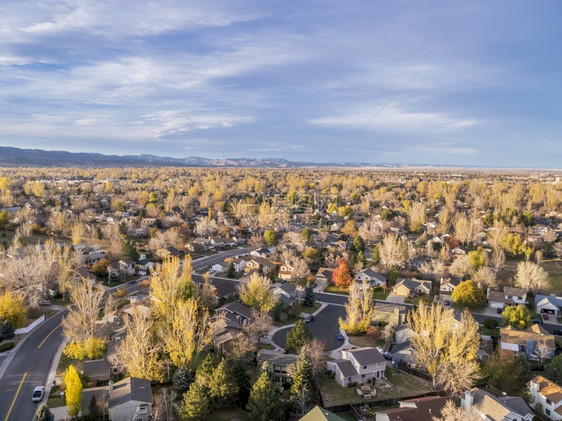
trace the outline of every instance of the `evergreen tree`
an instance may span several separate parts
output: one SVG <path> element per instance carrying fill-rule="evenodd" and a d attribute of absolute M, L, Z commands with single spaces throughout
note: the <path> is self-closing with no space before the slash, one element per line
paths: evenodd
<path fill-rule="evenodd" d="M 367 262 L 363 251 L 360 251 L 357 253 L 356 262 L 360 262 L 365 268 L 366 262 Z"/>
<path fill-rule="evenodd" d="M 303 345 L 308 342 L 312 341 L 313 337 L 305 323 L 303 319 L 299 319 L 287 334 L 286 343 L 286 351 L 292 353 L 299 352 Z"/>
<path fill-rule="evenodd" d="M 250 395 L 247 407 L 246 408 L 249 413 L 249 417 L 251 421 L 281 421 L 285 419 L 284 410 L 284 405 L 280 399 L 278 389 L 270 377 L 267 371 L 264 371 L 253 386 Z"/>
<path fill-rule="evenodd" d="M 229 278 L 234 278 L 235 276 L 235 267 L 233 261 L 230 261 L 227 266 L 226 276 Z"/>
<path fill-rule="evenodd" d="M 134 240 L 126 240 L 122 242 L 122 254 L 124 258 L 129 258 L 135 261 L 138 261 L 139 257 L 139 253 L 137 249 L 136 244 Z"/>
<path fill-rule="evenodd" d="M 246 364 L 243 358 L 235 358 L 231 363 L 231 370 L 232 378 L 235 383 L 238 387 L 237 400 L 238 405 L 243 408 L 247 405 L 250 394 L 251 387 L 250 382 L 250 378 L 248 374 Z"/>
<path fill-rule="evenodd" d="M 378 245 L 377 245 L 375 246 L 374 246 L 371 252 L 371 259 L 375 264 L 379 264 L 380 262 L 380 250 Z"/>
<path fill-rule="evenodd" d="M 208 390 L 208 386 L 211 382 L 215 369 L 218 365 L 217 358 L 213 356 L 213 355 L 209 353 L 197 371 L 196 374 L 195 382 L 199 384 L 207 392 Z"/>
<path fill-rule="evenodd" d="M 5 322 L 0 321 L 0 341 L 4 339 L 12 339 L 15 335 L 15 329 L 13 325 L 10 321 L 3 321 Z"/>
<path fill-rule="evenodd" d="M 65 388 L 66 404 L 69 415 L 73 416 L 73 417 L 77 416 L 81 408 L 82 392 L 82 384 L 80 380 L 79 376 L 76 370 L 73 365 L 70 365 L 64 378 Z"/>
<path fill-rule="evenodd" d="M 314 379 L 314 370 L 312 361 L 309 354 L 306 349 L 302 348 L 300 352 L 296 363 L 294 372 L 292 374 L 291 379 L 292 377 L 291 394 L 298 395 L 301 391 L 304 388 L 308 390 L 312 390 L 313 383 Z"/>
<path fill-rule="evenodd" d="M 184 400 L 180 412 L 182 420 L 189 421 L 206 421 L 210 411 L 209 404 L 209 396 L 203 388 L 198 382 L 194 382 L 183 396 Z"/>
<path fill-rule="evenodd" d="M 174 388 L 179 394 L 183 395 L 187 391 L 194 380 L 194 377 L 187 367 L 179 367 L 174 374 L 172 381 Z"/>
<path fill-rule="evenodd" d="M 365 249 L 365 245 L 364 241 L 360 235 L 357 235 L 354 239 L 352 245 L 354 251 L 359 252 L 363 252 Z"/>
<path fill-rule="evenodd" d="M 91 399 L 88 407 L 89 411 L 89 417 L 95 420 L 97 420 L 100 415 L 100 410 L 95 394 Z"/>
<path fill-rule="evenodd" d="M 213 407 L 217 409 L 228 407 L 233 404 L 238 393 L 238 387 L 229 369 L 227 361 L 224 358 L 215 369 L 208 385 L 209 389 L 209 397 L 211 398 Z"/>
<path fill-rule="evenodd" d="M 303 305 L 306 307 L 313 307 L 315 303 L 315 295 L 313 291 L 313 287 L 312 285 L 308 285 L 305 289 L 305 296 L 303 301 Z"/>
<path fill-rule="evenodd" d="M 41 406 L 34 416 L 33 421 L 53 421 L 55 420 L 54 416 L 47 406 L 45 405 L 41 405 Z"/>

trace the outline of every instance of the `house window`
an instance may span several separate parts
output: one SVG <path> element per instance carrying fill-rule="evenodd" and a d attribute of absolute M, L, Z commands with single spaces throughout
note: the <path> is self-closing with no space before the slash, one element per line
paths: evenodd
<path fill-rule="evenodd" d="M 139 412 L 140 414 L 144 414 L 147 413 L 147 407 L 146 405 L 143 405 L 139 406 Z"/>
<path fill-rule="evenodd" d="M 367 369 L 367 365 L 365 365 L 364 364 L 363 369 Z"/>
<path fill-rule="evenodd" d="M 550 410 L 546 408 L 544 408 L 545 414 L 550 417 Z"/>
<path fill-rule="evenodd" d="M 548 399 L 546 399 L 547 406 L 548 404 L 549 406 L 552 405 L 552 401 Z"/>

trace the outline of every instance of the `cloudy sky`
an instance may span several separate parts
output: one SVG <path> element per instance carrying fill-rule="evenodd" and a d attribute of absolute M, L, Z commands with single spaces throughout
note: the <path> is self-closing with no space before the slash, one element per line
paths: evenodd
<path fill-rule="evenodd" d="M 470 165 L 510 167 L 561 167 L 562 155 L 562 2 L 556 1 L 340 1 L 127 1 L 0 1 L 0 146 L 124 154 L 152 154 L 177 157 L 200 156 L 211 158 L 272 157 L 312 161 Z"/>

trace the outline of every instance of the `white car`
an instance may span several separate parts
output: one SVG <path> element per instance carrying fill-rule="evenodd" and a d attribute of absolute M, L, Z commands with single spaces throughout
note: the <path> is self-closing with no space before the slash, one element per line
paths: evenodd
<path fill-rule="evenodd" d="M 45 388 L 44 386 L 36 386 L 33 392 L 32 399 L 33 402 L 40 402 L 42 399 L 44 394 Z"/>

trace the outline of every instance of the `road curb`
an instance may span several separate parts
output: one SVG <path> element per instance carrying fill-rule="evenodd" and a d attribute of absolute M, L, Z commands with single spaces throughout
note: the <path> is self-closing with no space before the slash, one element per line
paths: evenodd
<path fill-rule="evenodd" d="M 36 326 L 30 331 L 26 335 L 17 345 L 16 347 L 9 351 L 4 361 L 0 367 L 0 380 L 1 380 L 13 358 L 19 349 L 27 340 L 32 333 L 40 326 L 49 319 L 45 319 L 45 320 Z M 51 315 L 51 317 L 56 315 L 65 310 L 62 309 Z"/>

